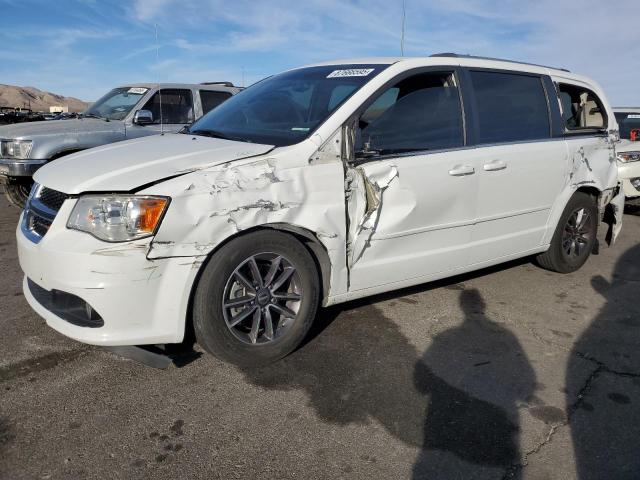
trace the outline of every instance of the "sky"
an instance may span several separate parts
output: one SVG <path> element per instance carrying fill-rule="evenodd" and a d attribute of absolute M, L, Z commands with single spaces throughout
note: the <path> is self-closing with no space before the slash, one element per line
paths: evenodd
<path fill-rule="evenodd" d="M 0 83 L 34 87 L 92 102 L 115 86 L 136 82 L 180 82 L 227 81 L 246 86 L 264 77 L 286 69 L 319 61 L 366 56 L 400 56 L 403 0 L 253 0 L 0 0 Z M 561 67 L 592 77 L 601 84 L 614 106 L 640 106 L 640 8 L 637 0 L 406 0 L 404 55 L 422 56 L 443 51 L 504 58 Z"/>

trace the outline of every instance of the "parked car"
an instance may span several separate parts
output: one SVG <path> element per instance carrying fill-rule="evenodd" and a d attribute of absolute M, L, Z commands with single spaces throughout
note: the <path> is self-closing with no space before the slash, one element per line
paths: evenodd
<path fill-rule="evenodd" d="M 78 118 L 60 122 L 46 121 L 0 127 L 0 181 L 5 182 L 5 194 L 12 204 L 22 207 L 31 189 L 33 173 L 44 164 L 75 152 L 128 139 L 157 134 L 161 132 L 176 132 L 241 90 L 228 82 L 213 82 L 205 84 L 134 84 L 113 89 L 92 105 Z"/>
<path fill-rule="evenodd" d="M 55 120 L 67 120 L 71 119 L 82 118 L 82 113 L 68 112 L 61 112 L 59 113 L 54 115 L 52 119 Z"/>
<path fill-rule="evenodd" d="M 629 202 L 636 203 L 640 200 L 640 108 L 614 108 L 614 113 L 618 122 L 620 130 L 621 143 L 616 147 L 619 172 L 619 175 L 623 185 L 624 194 Z"/>
<path fill-rule="evenodd" d="M 4 125 L 9 124 L 20 123 L 34 121 L 42 119 L 41 114 L 33 111 L 29 109 L 20 109 L 9 107 L 0 107 L 0 124 Z"/>
<path fill-rule="evenodd" d="M 615 117 L 601 88 L 589 79 L 559 69 L 504 61 L 445 54 L 427 58 L 371 59 L 324 63 L 283 72 L 253 85 L 203 117 L 182 133 L 128 141 L 68 156 L 39 170 L 17 233 L 20 264 L 24 272 L 24 297 L 51 327 L 76 340 L 97 345 L 124 346 L 181 342 L 191 325 L 202 348 L 222 359 L 244 366 L 267 364 L 288 354 L 300 344 L 315 319 L 317 308 L 463 273 L 533 254 L 542 267 L 559 272 L 574 272 L 584 264 L 595 245 L 597 229 L 606 210 L 612 239 L 619 233 L 623 201 L 613 154 L 618 132 Z"/>

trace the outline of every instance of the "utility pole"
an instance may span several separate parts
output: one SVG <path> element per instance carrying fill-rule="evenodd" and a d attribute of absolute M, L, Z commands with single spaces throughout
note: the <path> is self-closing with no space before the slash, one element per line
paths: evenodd
<path fill-rule="evenodd" d="M 404 56 L 404 41 L 405 33 L 406 11 L 406 0 L 402 0 L 402 14 L 401 35 L 401 43 L 400 48 L 401 52 L 401 56 Z"/>

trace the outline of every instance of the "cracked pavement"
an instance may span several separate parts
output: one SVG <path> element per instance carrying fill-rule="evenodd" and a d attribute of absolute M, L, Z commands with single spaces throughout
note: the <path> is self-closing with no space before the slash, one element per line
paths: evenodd
<path fill-rule="evenodd" d="M 628 212 L 618 245 L 603 249 L 578 272 L 564 276 L 542 270 L 525 260 L 324 310 L 308 342 L 295 353 L 270 367 L 250 370 L 237 369 L 206 355 L 181 356 L 179 367 L 158 371 L 91 346 L 82 345 L 57 334 L 29 309 L 21 293 L 21 275 L 16 258 L 14 232 L 19 212 L 0 199 L 0 321 L 4 332 L 0 341 L 0 479 L 145 478 L 257 478 L 571 479 L 638 478 L 640 467 L 637 443 L 640 433 L 640 305 L 637 300 L 640 277 L 640 212 Z"/>

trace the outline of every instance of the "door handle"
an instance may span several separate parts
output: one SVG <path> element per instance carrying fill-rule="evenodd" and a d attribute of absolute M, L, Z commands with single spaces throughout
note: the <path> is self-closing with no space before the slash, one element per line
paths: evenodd
<path fill-rule="evenodd" d="M 507 168 L 507 164 L 503 161 L 499 160 L 495 160 L 493 161 L 483 165 L 483 169 L 486 171 L 497 171 L 502 170 Z"/>
<path fill-rule="evenodd" d="M 463 176 L 470 175 L 475 173 L 475 169 L 471 166 L 467 165 L 455 165 L 448 173 L 452 176 Z"/>

